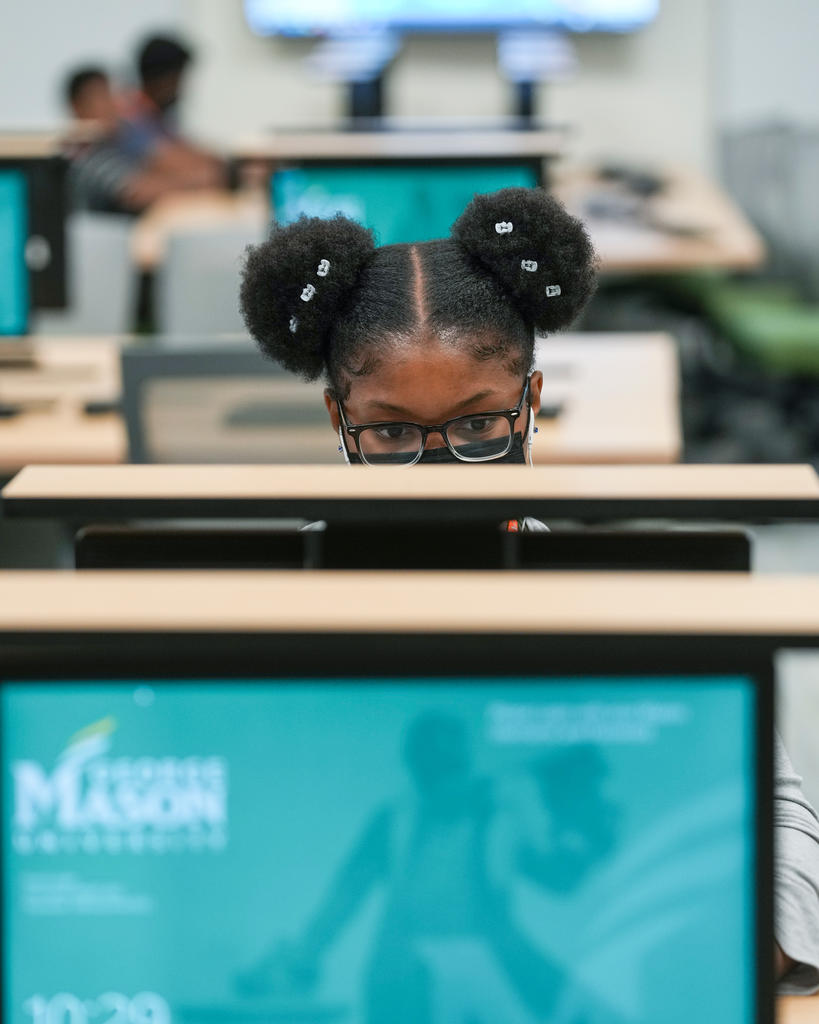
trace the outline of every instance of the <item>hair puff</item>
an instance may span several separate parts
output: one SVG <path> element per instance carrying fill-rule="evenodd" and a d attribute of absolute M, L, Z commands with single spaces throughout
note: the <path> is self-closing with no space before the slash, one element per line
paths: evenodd
<path fill-rule="evenodd" d="M 329 338 L 339 312 L 349 300 L 363 268 L 374 253 L 373 233 L 354 221 L 339 215 L 330 220 L 302 217 L 287 227 L 274 226 L 267 242 L 246 249 L 240 293 L 242 316 L 249 332 L 265 354 L 288 370 L 308 380 L 318 379 L 324 369 Z"/>
<path fill-rule="evenodd" d="M 518 187 L 476 196 L 453 226 L 452 236 L 472 257 L 493 274 L 517 306 L 522 316 L 538 331 L 549 333 L 566 327 L 574 321 L 595 290 L 597 275 L 597 259 L 590 239 L 582 223 L 570 215 L 560 203 L 544 189 Z"/>

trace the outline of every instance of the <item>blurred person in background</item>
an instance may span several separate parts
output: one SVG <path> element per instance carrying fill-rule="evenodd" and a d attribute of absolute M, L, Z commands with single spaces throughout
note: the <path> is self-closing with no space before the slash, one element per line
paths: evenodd
<path fill-rule="evenodd" d="M 205 174 L 168 154 L 169 146 L 147 124 L 122 117 L 107 72 L 99 66 L 84 66 L 70 73 L 65 85 L 65 99 L 75 119 L 88 127 L 70 147 L 69 187 L 72 206 L 76 209 L 110 213 L 140 213 L 161 197 L 175 192 L 216 185 L 221 179 L 211 170 Z"/>
<path fill-rule="evenodd" d="M 183 138 L 179 133 L 177 113 L 186 73 L 194 58 L 191 50 L 173 37 L 156 35 L 147 39 L 139 48 L 136 58 L 140 88 L 122 98 L 122 114 L 131 131 L 139 134 L 151 144 L 155 162 L 158 167 L 178 177 L 189 187 L 224 187 L 226 180 L 226 167 L 221 159 Z"/>
<path fill-rule="evenodd" d="M 162 195 L 177 187 L 173 180 L 150 166 L 150 143 L 146 136 L 126 123 L 120 118 L 108 75 L 100 66 L 86 66 L 73 71 L 65 82 L 65 99 L 75 119 L 91 127 L 69 149 L 70 165 L 68 181 L 72 206 L 76 209 L 117 213 L 139 213 Z"/>

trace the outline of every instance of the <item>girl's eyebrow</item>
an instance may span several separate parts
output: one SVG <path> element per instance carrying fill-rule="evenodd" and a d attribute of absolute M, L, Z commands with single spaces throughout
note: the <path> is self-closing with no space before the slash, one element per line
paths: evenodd
<path fill-rule="evenodd" d="M 448 419 L 458 415 L 460 411 L 474 404 L 487 400 L 493 396 L 498 394 L 497 390 L 489 389 L 477 393 L 464 400 L 450 410 L 451 415 Z M 389 403 L 378 401 L 374 401 L 366 404 L 369 409 L 382 411 L 388 414 L 402 417 L 408 420 L 411 419 L 411 413 L 406 409 Z"/>

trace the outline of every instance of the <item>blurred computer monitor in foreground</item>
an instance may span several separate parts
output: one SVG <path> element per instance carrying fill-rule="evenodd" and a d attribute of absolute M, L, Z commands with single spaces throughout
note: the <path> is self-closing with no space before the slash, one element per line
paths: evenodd
<path fill-rule="evenodd" d="M 624 1024 L 687 1024 L 696 1018 L 752 1024 L 764 1002 L 770 961 L 759 955 L 757 935 L 771 934 L 769 713 L 765 667 L 755 676 L 745 651 L 696 668 L 697 638 L 664 638 L 651 646 L 632 636 L 627 647 L 572 638 L 405 635 L 153 636 L 131 631 L 127 639 L 86 633 L 80 642 L 40 637 L 26 658 L 18 641 L 2 682 L 2 756 L 5 781 L 3 882 L 4 1020 L 90 1022 L 117 1014 L 133 1022 L 343 1021 L 352 1024 L 532 1024 L 544 1020 Z"/>

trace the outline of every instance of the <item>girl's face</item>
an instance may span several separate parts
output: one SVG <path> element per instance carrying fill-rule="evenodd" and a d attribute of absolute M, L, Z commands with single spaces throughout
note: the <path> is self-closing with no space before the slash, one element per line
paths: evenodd
<path fill-rule="evenodd" d="M 457 416 L 516 408 L 525 382 L 500 359 L 478 360 L 456 347 L 432 339 L 397 347 L 373 373 L 353 379 L 347 398 L 342 402 L 349 423 L 359 424 L 393 420 L 428 425 L 441 424 Z M 533 415 L 540 410 L 543 376 L 538 370 L 531 375 L 529 394 Z M 340 424 L 337 404 L 326 389 L 325 400 L 334 432 L 338 433 Z M 442 447 L 445 443 L 439 434 L 430 434 L 425 447 L 429 449 Z M 517 429 L 525 438 L 528 427 L 528 418 L 524 410 Z M 347 442 L 354 449 L 352 438 Z"/>

